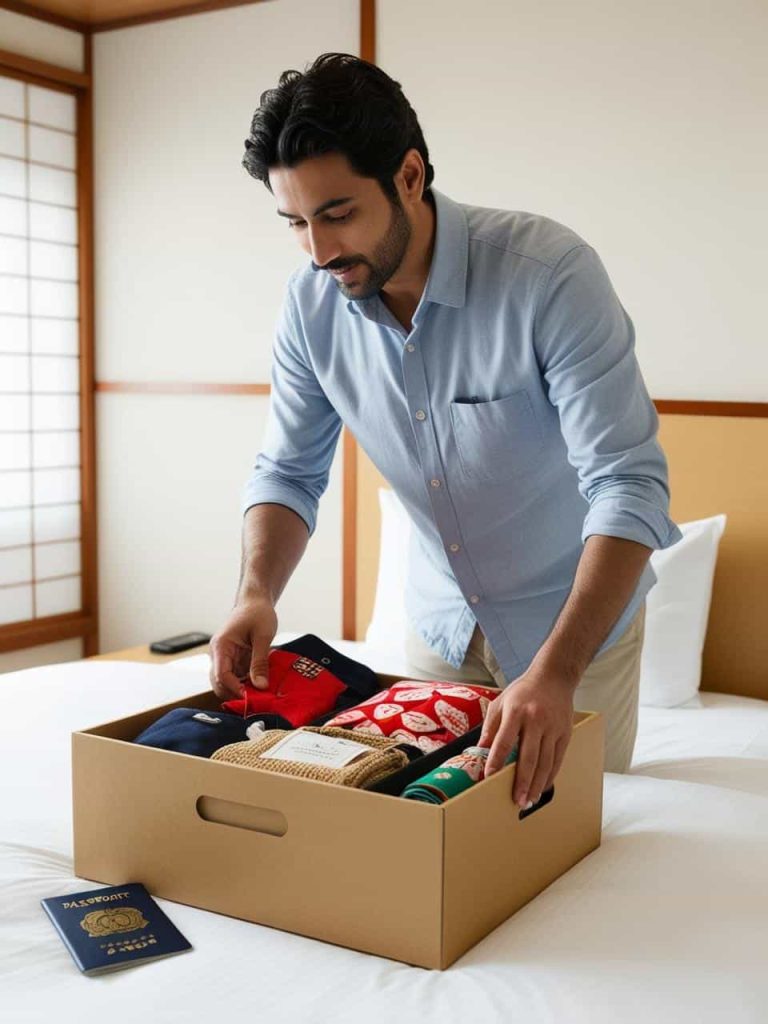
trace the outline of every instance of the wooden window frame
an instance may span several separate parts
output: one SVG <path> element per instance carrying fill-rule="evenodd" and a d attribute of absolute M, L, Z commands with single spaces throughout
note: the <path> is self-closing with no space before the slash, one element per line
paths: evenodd
<path fill-rule="evenodd" d="M 98 654 L 98 596 L 94 376 L 93 171 L 92 140 L 92 55 L 90 34 L 83 36 L 85 70 L 81 73 L 0 50 L 0 74 L 29 84 L 62 91 L 75 96 L 76 110 L 78 256 L 80 399 L 81 541 L 82 598 L 80 611 L 0 625 L 0 654 L 77 637 L 83 640 L 83 657 Z"/>

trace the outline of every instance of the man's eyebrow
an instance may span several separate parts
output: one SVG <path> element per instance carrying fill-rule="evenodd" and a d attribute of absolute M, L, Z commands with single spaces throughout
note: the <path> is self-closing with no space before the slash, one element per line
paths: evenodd
<path fill-rule="evenodd" d="M 350 196 L 348 197 L 336 198 L 327 201 L 319 206 L 312 215 L 315 218 L 327 210 L 344 204 L 352 201 L 354 197 Z M 297 215 L 282 211 L 278 209 L 277 214 L 282 217 L 296 219 L 302 219 Z"/>

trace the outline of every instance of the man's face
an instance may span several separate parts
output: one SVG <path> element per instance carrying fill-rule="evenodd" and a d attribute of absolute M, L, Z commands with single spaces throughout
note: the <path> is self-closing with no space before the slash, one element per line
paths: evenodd
<path fill-rule="evenodd" d="M 314 269 L 331 273 L 345 298 L 359 301 L 374 296 L 395 275 L 407 251 L 412 231 L 411 223 L 401 203 L 392 204 L 375 179 L 359 176 L 352 170 L 346 157 L 336 152 L 305 160 L 293 168 L 274 166 L 269 173 L 270 186 L 277 201 L 278 214 L 284 216 L 305 252 L 312 258 Z"/>

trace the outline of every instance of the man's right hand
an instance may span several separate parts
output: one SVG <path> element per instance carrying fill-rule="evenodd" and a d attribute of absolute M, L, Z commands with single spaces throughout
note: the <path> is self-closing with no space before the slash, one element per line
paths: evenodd
<path fill-rule="evenodd" d="M 273 605 L 265 598 L 252 598 L 237 604 L 227 621 L 210 642 L 211 661 L 210 680 L 212 689 L 221 700 L 236 699 L 242 697 L 242 684 L 249 681 L 258 689 L 266 690 L 268 683 L 268 656 L 271 644 L 277 631 L 277 618 Z"/>

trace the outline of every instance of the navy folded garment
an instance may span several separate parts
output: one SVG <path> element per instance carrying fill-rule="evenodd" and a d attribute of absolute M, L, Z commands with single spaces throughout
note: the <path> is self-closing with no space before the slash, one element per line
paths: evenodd
<path fill-rule="evenodd" d="M 280 715 L 270 714 L 251 715 L 247 718 L 224 711 L 204 711 L 198 708 L 177 708 L 162 716 L 141 733 L 134 741 L 139 744 L 208 758 L 220 747 L 249 739 L 247 728 L 256 723 L 263 723 L 264 729 L 292 729 L 293 725 Z"/>

